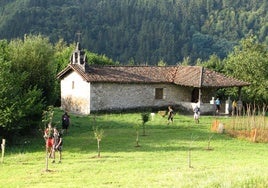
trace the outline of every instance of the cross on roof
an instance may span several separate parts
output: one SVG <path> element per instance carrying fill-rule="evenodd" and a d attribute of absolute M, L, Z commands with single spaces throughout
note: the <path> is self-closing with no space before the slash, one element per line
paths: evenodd
<path fill-rule="evenodd" d="M 81 36 L 82 34 L 79 30 L 77 33 L 76 31 L 77 39 L 79 41 L 76 41 L 80 43 L 81 41 Z"/>

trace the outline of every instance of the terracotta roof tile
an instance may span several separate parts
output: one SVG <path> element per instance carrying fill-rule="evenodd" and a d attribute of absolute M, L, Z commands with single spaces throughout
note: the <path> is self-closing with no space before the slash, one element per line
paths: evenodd
<path fill-rule="evenodd" d="M 199 87 L 200 85 L 201 67 L 193 66 L 178 66 L 178 69 L 176 74 L 174 78 L 174 83 L 178 85 L 188 86 Z"/>
<path fill-rule="evenodd" d="M 238 80 L 199 66 L 87 66 L 86 71 L 82 70 L 80 66 L 75 64 L 68 64 L 70 65 L 58 74 L 58 78 L 62 78 L 70 71 L 75 71 L 79 73 L 86 81 L 91 82 L 107 82 L 130 83 L 172 83 L 183 86 L 196 87 L 223 87 L 244 86 L 249 85 L 249 83 Z"/>
<path fill-rule="evenodd" d="M 251 84 L 247 82 L 246 82 L 230 77 L 226 76 L 222 74 L 208 69 L 204 69 L 202 79 L 202 87 L 226 87 L 243 86 L 247 86 Z"/>

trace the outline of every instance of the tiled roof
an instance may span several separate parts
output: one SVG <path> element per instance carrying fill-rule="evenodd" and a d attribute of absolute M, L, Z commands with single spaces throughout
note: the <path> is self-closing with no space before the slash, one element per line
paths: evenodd
<path fill-rule="evenodd" d="M 59 79 L 63 78 L 66 74 L 71 71 L 75 71 L 79 73 L 86 81 L 91 82 L 100 82 L 123 83 L 172 83 L 183 86 L 194 87 L 223 87 L 244 86 L 249 85 L 249 83 L 229 77 L 211 70 L 198 66 L 86 66 L 86 71 L 81 69 L 80 65 L 74 64 L 69 64 L 65 69 L 58 74 Z"/>

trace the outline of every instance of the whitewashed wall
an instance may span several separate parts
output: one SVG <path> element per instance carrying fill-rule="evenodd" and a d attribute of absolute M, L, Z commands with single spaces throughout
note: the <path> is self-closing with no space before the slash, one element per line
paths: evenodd
<path fill-rule="evenodd" d="M 83 80 L 81 76 L 75 72 L 72 72 L 72 73 L 61 80 L 61 107 L 65 110 L 76 113 L 89 114 L 90 112 L 90 83 L 89 83 L 84 80 Z"/>

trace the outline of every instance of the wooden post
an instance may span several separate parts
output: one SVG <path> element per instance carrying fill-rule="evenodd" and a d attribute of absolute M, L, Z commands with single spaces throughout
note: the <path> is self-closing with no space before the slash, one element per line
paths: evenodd
<path fill-rule="evenodd" d="M 257 132 L 257 128 L 254 129 L 253 142 L 256 142 Z"/>
<path fill-rule="evenodd" d="M 202 90 L 203 89 L 199 88 L 199 94 L 198 98 L 199 108 L 201 106 L 202 100 Z"/>
<path fill-rule="evenodd" d="M 2 139 L 1 150 L 2 148 L 2 154 L 1 163 L 5 162 L 4 161 L 5 145 L 5 139 Z"/>
<path fill-rule="evenodd" d="M 191 148 L 189 148 L 188 155 L 188 167 L 191 168 L 192 168 L 191 163 Z"/>

